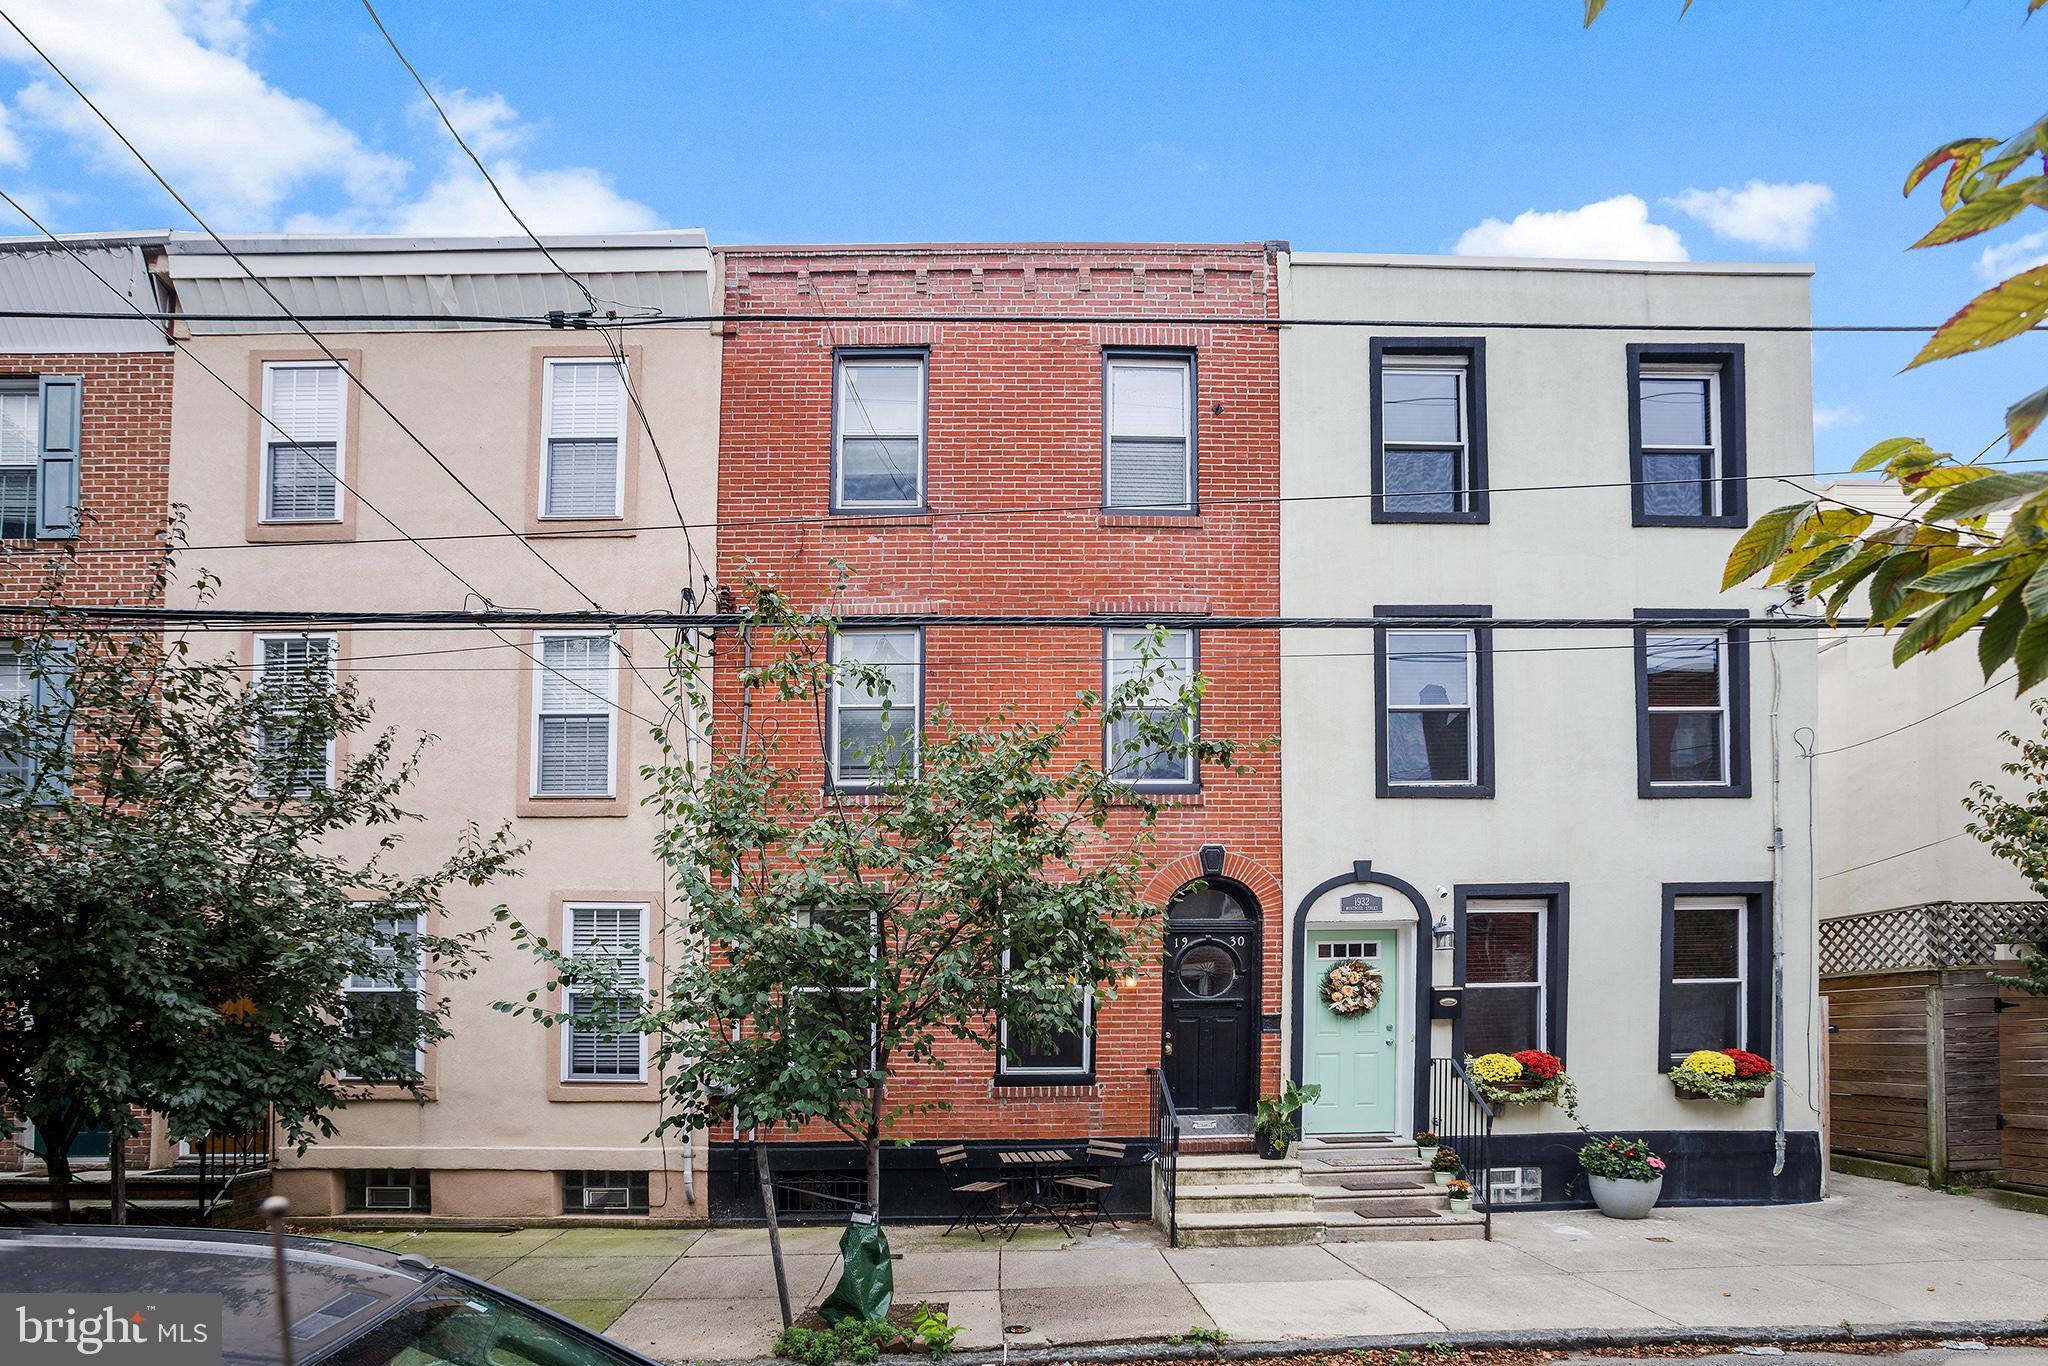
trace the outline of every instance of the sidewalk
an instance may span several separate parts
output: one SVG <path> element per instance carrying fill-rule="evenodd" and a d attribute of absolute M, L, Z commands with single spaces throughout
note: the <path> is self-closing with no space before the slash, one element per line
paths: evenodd
<path fill-rule="evenodd" d="M 1392 1242 L 1253 1249 L 1166 1249 L 1157 1230 L 1143 1224 L 1070 1241 L 1053 1231 L 1029 1229 L 1008 1245 L 980 1244 L 971 1232 L 941 1239 L 935 1226 L 891 1228 L 898 1301 L 941 1301 L 962 1331 L 958 1348 L 1063 1346 L 1164 1338 L 1197 1326 L 1221 1328 L 1234 1342 L 1470 1330 L 1756 1328 L 1852 1324 L 1860 1334 L 1890 1323 L 2041 1321 L 2048 1315 L 2048 1217 L 1865 1178 L 1835 1177 L 1833 1197 L 1819 1205 L 1671 1210 L 1637 1223 L 1606 1220 L 1594 1210 L 1497 1215 L 1494 1241 Z M 355 1240 L 415 1252 L 533 1298 L 666 1362 L 765 1356 L 780 1325 L 763 1230 L 532 1229 L 509 1233 L 348 1234 Z M 797 1228 L 783 1234 L 794 1300 L 815 1305 L 836 1280 L 838 1228 Z"/>

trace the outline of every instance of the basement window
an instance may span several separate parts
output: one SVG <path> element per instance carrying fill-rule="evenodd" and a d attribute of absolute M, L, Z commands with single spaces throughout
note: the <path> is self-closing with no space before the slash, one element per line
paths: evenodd
<path fill-rule="evenodd" d="M 418 1169 L 353 1169 L 344 1174 L 346 1212 L 422 1214 L 431 1213 L 431 1195 L 430 1172 Z"/>
<path fill-rule="evenodd" d="M 605 1214 L 644 1215 L 649 1213 L 649 1174 L 645 1171 L 605 1171 L 585 1170 L 562 1173 L 563 1209 L 564 1214 Z"/>

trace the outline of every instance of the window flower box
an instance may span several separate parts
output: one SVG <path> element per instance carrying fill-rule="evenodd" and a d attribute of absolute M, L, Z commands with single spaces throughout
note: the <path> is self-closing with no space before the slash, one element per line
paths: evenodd
<path fill-rule="evenodd" d="M 1576 1090 L 1560 1059 L 1545 1051 L 1530 1049 L 1511 1054 L 1493 1053 L 1464 1059 L 1464 1067 L 1481 1096 L 1497 1107 L 1561 1104 L 1574 1123 L 1578 1123 Z"/>
<path fill-rule="evenodd" d="M 1739 1049 L 1696 1050 L 1666 1074 L 1680 1099 L 1711 1101 L 1726 1104 L 1739 1104 L 1764 1096 L 1776 1076 L 1776 1069 L 1768 1060 L 1754 1053 Z"/>

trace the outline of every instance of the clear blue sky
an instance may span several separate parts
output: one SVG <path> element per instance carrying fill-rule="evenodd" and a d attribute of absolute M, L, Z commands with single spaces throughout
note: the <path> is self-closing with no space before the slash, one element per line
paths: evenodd
<path fill-rule="evenodd" d="M 382 14 L 429 80 L 446 92 L 523 209 L 547 227 L 704 226 L 716 242 L 1007 239 L 1288 239 L 1300 248 L 1441 253 L 1479 224 L 1636 196 L 1645 209 L 1625 230 L 1698 259 L 1813 259 L 1820 322 L 1938 322 L 1983 285 L 1981 254 L 2048 227 L 2045 213 L 1972 244 L 1911 254 L 1903 250 L 1937 215 L 1932 190 L 1901 199 L 1903 173 L 1923 152 L 1955 135 L 2010 133 L 2039 114 L 2048 20 L 2023 23 L 2024 0 L 1698 0 L 1681 20 L 1678 0 L 1615 0 L 1592 31 L 1581 30 L 1578 0 L 1481 3 L 997 5 L 875 0 L 710 5 L 383 0 Z M 447 159 L 446 135 L 418 115 L 416 90 L 356 5 L 335 0 L 3 0 L 222 227 L 492 230 L 494 209 Z M 1913 340 L 1819 337 L 1815 370 L 1821 468 L 1839 468 L 1874 440 L 1908 432 L 1972 454 L 1998 433 L 2005 404 L 2047 381 L 2039 338 L 1901 376 Z M 0 182 L 71 230 L 189 224 L 97 136 L 22 49 L 0 44 Z M 1666 200 L 1756 182 L 1806 205 L 1777 240 Z M 2008 269 L 2048 252 L 2047 238 L 2007 254 Z"/>

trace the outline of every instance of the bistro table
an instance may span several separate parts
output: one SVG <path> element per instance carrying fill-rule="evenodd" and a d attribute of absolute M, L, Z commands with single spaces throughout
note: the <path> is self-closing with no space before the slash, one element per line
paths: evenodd
<path fill-rule="evenodd" d="M 1027 1183 L 1027 1190 L 1021 1199 L 1013 1206 L 1007 1238 L 1013 1237 L 1022 1223 L 1035 1216 L 1047 1218 L 1071 1238 L 1072 1232 L 1061 1216 L 1055 1202 L 1048 1193 L 1052 1177 L 1075 1161 L 1071 1149 L 1034 1148 L 999 1152 L 997 1156 L 1002 1167 Z"/>

